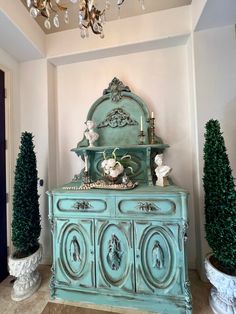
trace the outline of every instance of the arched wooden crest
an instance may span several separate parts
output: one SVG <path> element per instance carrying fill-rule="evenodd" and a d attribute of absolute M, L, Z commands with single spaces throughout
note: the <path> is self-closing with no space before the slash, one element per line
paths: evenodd
<path fill-rule="evenodd" d="M 87 120 L 91 120 L 95 122 L 97 126 L 97 132 L 100 136 L 95 146 L 119 146 L 140 144 L 139 143 L 138 135 L 140 131 L 141 116 L 143 123 L 143 129 L 146 136 L 145 139 L 145 144 L 148 144 L 149 122 L 150 115 L 146 105 L 142 99 L 130 91 L 129 86 L 125 86 L 118 78 L 114 78 L 107 89 L 104 89 L 103 96 L 96 100 L 90 109 L 87 116 Z M 83 140 L 79 142 L 77 147 L 85 146 L 89 145 L 87 141 L 84 137 Z M 158 137 L 157 142 L 161 143 L 162 141 Z"/>

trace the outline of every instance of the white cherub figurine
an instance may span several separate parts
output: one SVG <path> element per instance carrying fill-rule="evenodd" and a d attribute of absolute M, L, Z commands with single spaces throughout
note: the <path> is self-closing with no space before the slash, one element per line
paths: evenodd
<path fill-rule="evenodd" d="M 94 131 L 94 129 L 96 126 L 95 122 L 91 120 L 89 120 L 85 122 L 85 123 L 87 127 L 87 129 L 84 133 L 86 138 L 89 142 L 89 146 L 91 147 L 95 146 L 92 144 L 99 138 L 99 134 Z"/>
<path fill-rule="evenodd" d="M 155 169 L 155 171 L 157 178 L 156 185 L 161 186 L 165 186 L 169 185 L 169 183 L 167 177 L 170 172 L 173 169 L 166 165 L 162 165 L 163 161 L 163 154 L 157 154 L 155 157 L 155 162 L 157 166 Z"/>

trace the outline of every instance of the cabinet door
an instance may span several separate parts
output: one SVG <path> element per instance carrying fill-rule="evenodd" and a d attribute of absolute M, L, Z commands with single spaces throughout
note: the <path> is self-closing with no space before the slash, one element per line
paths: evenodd
<path fill-rule="evenodd" d="M 139 293 L 155 293 L 159 295 L 165 295 L 168 293 L 171 295 L 178 295 L 182 293 L 183 284 L 181 284 L 181 280 L 184 264 L 183 252 L 180 252 L 182 249 L 181 241 L 179 241 L 179 237 L 181 237 L 180 227 L 177 223 L 145 222 L 139 221 L 134 224 L 135 259 L 136 271 L 136 291 Z"/>
<path fill-rule="evenodd" d="M 69 286 L 75 288 L 90 288 L 95 286 L 95 277 L 94 254 L 94 227 L 93 220 L 89 219 L 57 219 L 54 243 L 54 251 L 55 256 L 54 260 L 55 266 L 55 282 L 56 284 Z"/>
<path fill-rule="evenodd" d="M 120 294 L 124 294 L 128 292 L 135 292 L 134 266 L 133 245 L 133 235 L 132 237 L 133 226 L 131 221 L 110 220 L 110 221 L 100 219 L 96 221 L 95 230 L 96 254 L 97 266 L 96 275 L 98 288 L 109 289 L 110 291 L 115 290 Z"/>

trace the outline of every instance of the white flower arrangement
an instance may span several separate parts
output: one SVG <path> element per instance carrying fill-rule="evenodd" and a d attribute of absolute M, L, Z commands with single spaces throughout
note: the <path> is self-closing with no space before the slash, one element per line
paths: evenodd
<path fill-rule="evenodd" d="M 115 148 L 112 153 L 112 157 L 108 157 L 107 158 L 105 150 L 103 153 L 103 157 L 104 159 L 101 164 L 101 168 L 103 169 L 105 177 L 106 176 L 108 176 L 112 178 L 112 179 L 116 179 L 119 175 L 123 173 L 125 169 L 124 166 L 127 160 L 131 160 L 131 156 L 128 154 L 126 154 L 120 158 L 119 162 L 116 155 L 116 151 L 120 148 Z M 131 166 L 125 167 L 129 169 L 130 169 L 131 173 L 133 173 L 133 170 Z"/>

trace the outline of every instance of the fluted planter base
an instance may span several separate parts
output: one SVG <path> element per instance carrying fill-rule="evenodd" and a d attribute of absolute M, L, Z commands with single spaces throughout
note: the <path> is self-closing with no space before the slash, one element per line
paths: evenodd
<path fill-rule="evenodd" d="M 41 282 L 41 278 L 39 273 L 36 269 L 38 266 L 42 258 L 42 249 L 41 245 L 36 252 L 30 256 L 24 258 L 18 259 L 14 258 L 10 255 L 8 262 L 10 275 L 17 277 L 16 281 L 14 282 L 13 289 L 11 295 L 12 300 L 16 301 L 20 301 L 30 297 L 33 293 L 37 291 L 39 287 Z"/>
<path fill-rule="evenodd" d="M 205 265 L 206 273 L 207 277 L 213 286 L 210 293 L 209 300 L 210 305 L 212 310 L 215 314 L 236 314 L 236 293 L 235 295 L 236 287 L 236 276 L 228 275 L 220 271 L 212 265 L 210 259 L 211 255 L 208 255 L 205 260 Z"/>

